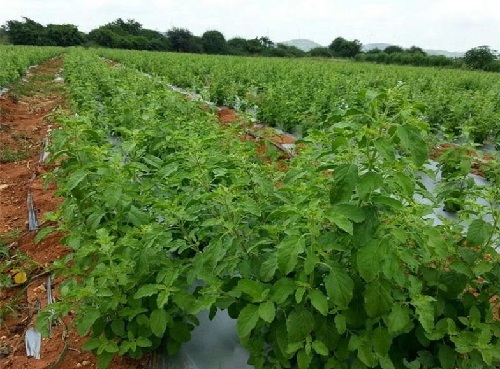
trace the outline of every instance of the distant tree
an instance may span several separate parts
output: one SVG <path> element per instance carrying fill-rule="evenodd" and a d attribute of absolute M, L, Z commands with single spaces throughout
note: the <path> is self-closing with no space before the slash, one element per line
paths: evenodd
<path fill-rule="evenodd" d="M 188 45 L 188 52 L 193 53 L 203 53 L 204 51 L 203 46 L 203 42 L 201 37 L 197 36 L 193 36 L 190 40 L 189 44 Z"/>
<path fill-rule="evenodd" d="M 170 47 L 168 39 L 162 34 L 156 31 L 142 28 L 140 23 L 132 19 L 125 21 L 119 17 L 118 19 L 91 31 L 88 36 L 88 40 L 97 45 L 112 48 L 132 49 L 143 50 L 152 50 L 169 51 Z"/>
<path fill-rule="evenodd" d="M 418 54 L 427 55 L 427 54 L 422 48 L 415 46 L 411 46 L 407 51 L 411 53 Z"/>
<path fill-rule="evenodd" d="M 69 24 L 59 25 L 50 24 L 46 26 L 46 36 L 49 43 L 55 46 L 61 46 L 65 47 L 70 46 L 80 45 L 84 43 L 84 36 L 78 30 L 77 26 Z"/>
<path fill-rule="evenodd" d="M 160 32 L 148 29 L 141 29 L 139 33 L 139 37 L 145 37 L 147 40 L 146 49 L 149 50 L 163 51 L 167 51 L 171 50 L 171 48 L 168 39 Z"/>
<path fill-rule="evenodd" d="M 487 70 L 489 65 L 493 63 L 497 59 L 497 55 L 495 51 L 491 50 L 489 46 L 480 46 L 469 50 L 465 53 L 464 60 L 465 64 L 472 69 L 476 69 Z"/>
<path fill-rule="evenodd" d="M 266 48 L 270 48 L 275 46 L 273 41 L 272 41 L 266 36 L 262 36 L 259 38 L 258 39 L 262 46 Z"/>
<path fill-rule="evenodd" d="M 371 49 L 365 52 L 368 54 L 378 54 L 384 52 L 381 49 L 377 48 L 372 48 L 374 49 Z"/>
<path fill-rule="evenodd" d="M 9 42 L 8 34 L 7 33 L 6 26 L 1 26 L 0 29 L 0 44 L 8 44 Z"/>
<path fill-rule="evenodd" d="M 256 54 L 260 54 L 263 52 L 264 48 L 263 44 L 262 43 L 258 38 L 253 38 L 255 39 L 251 39 L 247 40 L 247 52 L 254 55 Z"/>
<path fill-rule="evenodd" d="M 337 57 L 353 58 L 354 57 L 361 52 L 362 45 L 359 40 L 349 41 L 341 37 L 337 37 L 328 47 L 332 56 Z"/>
<path fill-rule="evenodd" d="M 205 53 L 212 54 L 223 54 L 227 53 L 227 43 L 222 33 L 218 31 L 214 30 L 210 30 L 205 32 L 201 37 L 203 49 Z"/>
<path fill-rule="evenodd" d="M 100 46 L 111 48 L 116 48 L 120 47 L 119 40 L 120 36 L 118 35 L 110 29 L 105 27 L 100 27 L 89 32 L 88 36 L 88 40 Z"/>
<path fill-rule="evenodd" d="M 244 55 L 248 54 L 248 41 L 245 39 L 240 37 L 236 37 L 227 41 L 228 53 L 235 55 Z"/>
<path fill-rule="evenodd" d="M 178 52 L 190 52 L 193 47 L 192 47 L 194 35 L 187 29 L 174 27 L 167 32 L 167 38 L 173 51 Z"/>
<path fill-rule="evenodd" d="M 21 21 L 11 20 L 7 21 L 5 28 L 6 32 L 11 43 L 18 45 L 43 45 L 47 44 L 46 31 L 44 26 L 28 18 L 23 17 L 24 21 L 20 22 Z"/>
<path fill-rule="evenodd" d="M 393 45 L 386 47 L 383 51 L 388 54 L 399 53 L 405 52 L 404 51 L 404 49 L 402 47 L 394 45 Z"/>
<path fill-rule="evenodd" d="M 317 47 L 312 49 L 308 52 L 309 57 L 310 56 L 315 57 L 331 57 L 331 55 L 329 49 L 325 47 Z"/>
<path fill-rule="evenodd" d="M 283 43 L 278 43 L 276 47 L 277 49 L 281 49 L 285 51 L 286 53 L 285 57 L 302 57 L 306 55 L 306 52 L 305 52 L 301 49 L 295 46 L 282 44 Z"/>
<path fill-rule="evenodd" d="M 280 43 L 279 43 L 274 47 L 269 47 L 264 50 L 263 54 L 264 56 L 277 57 L 301 57 L 305 55 L 305 51 L 301 50 L 294 46 L 291 46 Z"/>
<path fill-rule="evenodd" d="M 103 27 L 111 29 L 117 33 L 126 36 L 133 35 L 137 37 L 142 29 L 142 25 L 138 22 L 133 19 L 128 19 L 125 21 L 119 17 L 118 19 L 114 21 L 103 26 Z"/>

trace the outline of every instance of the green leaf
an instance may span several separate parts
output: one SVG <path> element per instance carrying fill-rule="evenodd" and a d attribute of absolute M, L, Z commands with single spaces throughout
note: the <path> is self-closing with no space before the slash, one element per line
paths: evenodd
<path fill-rule="evenodd" d="M 264 290 L 264 286 L 261 283 L 254 280 L 246 279 L 242 279 L 238 281 L 238 284 L 234 290 L 234 291 L 243 292 L 251 297 L 251 302 L 261 302 Z"/>
<path fill-rule="evenodd" d="M 379 357 L 379 363 L 382 369 L 395 369 L 394 365 L 390 358 L 388 357 Z"/>
<path fill-rule="evenodd" d="M 311 312 L 304 308 L 297 308 L 290 313 L 287 319 L 286 323 L 288 335 L 288 343 L 291 344 L 304 341 L 314 328 L 314 320 L 313 316 Z"/>
<path fill-rule="evenodd" d="M 355 165 L 347 164 L 343 164 L 338 166 L 334 169 L 333 176 L 333 181 L 332 186 L 330 190 L 330 204 L 336 204 L 350 199 L 355 189 L 358 179 L 358 167 Z"/>
<path fill-rule="evenodd" d="M 341 214 L 343 216 L 351 220 L 356 223 L 359 223 L 365 220 L 366 216 L 366 215 L 363 209 L 357 206 L 350 204 L 337 204 L 332 207 L 332 211 L 335 213 Z"/>
<path fill-rule="evenodd" d="M 312 360 L 312 356 L 310 352 L 308 353 L 304 350 L 300 350 L 297 355 L 298 368 L 301 369 L 310 369 L 310 365 Z"/>
<path fill-rule="evenodd" d="M 400 210 L 404 208 L 404 206 L 401 201 L 395 199 L 391 197 L 385 196 L 373 196 L 372 199 L 373 203 L 382 205 L 387 206 L 395 210 Z"/>
<path fill-rule="evenodd" d="M 428 333 L 432 333 L 434 326 L 434 302 L 436 301 L 434 297 L 423 295 L 418 295 L 413 297 L 412 304 L 415 308 L 418 319 L 424 330 Z"/>
<path fill-rule="evenodd" d="M 271 293 L 271 300 L 278 304 L 283 304 L 288 297 L 295 291 L 296 286 L 295 282 L 291 279 L 287 278 L 282 278 L 276 282 L 272 288 Z"/>
<path fill-rule="evenodd" d="M 98 361 L 97 359 L 98 368 L 100 369 L 104 369 L 108 367 L 112 360 L 115 353 L 104 351 L 103 352 L 97 355 Z"/>
<path fill-rule="evenodd" d="M 319 311 L 322 315 L 327 316 L 328 312 L 328 301 L 326 296 L 319 290 L 314 290 L 309 293 L 309 298 L 314 308 Z"/>
<path fill-rule="evenodd" d="M 146 337 L 141 337 L 140 335 L 137 339 L 136 344 L 137 342 L 137 346 L 145 348 L 151 347 L 152 345 L 152 344 L 151 340 Z"/>
<path fill-rule="evenodd" d="M 308 276 L 312 274 L 313 273 L 316 266 L 320 261 L 319 257 L 314 253 L 310 252 L 306 257 L 305 261 L 304 262 L 304 273 Z"/>
<path fill-rule="evenodd" d="M 160 338 L 162 338 L 166 330 L 169 319 L 169 317 L 167 313 L 164 309 L 155 309 L 151 314 L 150 318 L 151 330 L 154 335 Z"/>
<path fill-rule="evenodd" d="M 385 327 L 380 326 L 373 330 L 371 335 L 372 341 L 372 345 L 374 350 L 380 357 L 384 357 L 388 355 L 392 342 L 392 338 L 388 331 Z"/>
<path fill-rule="evenodd" d="M 36 235 L 34 239 L 35 243 L 38 244 L 42 241 L 41 240 L 54 231 L 55 228 L 51 226 L 49 226 L 41 229 Z"/>
<path fill-rule="evenodd" d="M 454 369 L 457 356 L 457 352 L 453 349 L 449 347 L 444 345 L 440 345 L 439 348 L 439 354 L 438 352 L 439 361 L 441 365 L 442 369 Z"/>
<path fill-rule="evenodd" d="M 266 258 L 266 259 L 262 264 L 260 270 L 260 276 L 262 280 L 262 281 L 267 282 L 271 281 L 274 277 L 275 274 L 278 267 L 276 254 L 274 253 L 270 255 Z"/>
<path fill-rule="evenodd" d="M 378 317 L 383 315 L 390 311 L 393 300 L 390 294 L 390 290 L 379 280 L 376 279 L 368 284 L 365 291 L 364 296 L 365 309 L 367 313 L 370 317 Z"/>
<path fill-rule="evenodd" d="M 142 211 L 133 205 L 132 205 L 127 215 L 129 215 L 128 216 L 127 220 L 135 226 L 138 227 L 148 224 L 149 224 L 149 218 L 148 214 L 143 211 Z"/>
<path fill-rule="evenodd" d="M 383 178 L 380 174 L 373 172 L 369 172 L 362 175 L 359 180 L 358 185 L 358 191 L 360 198 L 373 193 L 377 190 L 383 185 Z"/>
<path fill-rule="evenodd" d="M 334 268 L 330 274 L 325 278 L 324 282 L 328 297 L 336 304 L 338 308 L 343 309 L 347 307 L 353 296 L 354 282 L 344 270 L 340 268 Z"/>
<path fill-rule="evenodd" d="M 469 226 L 467 233 L 467 239 L 468 243 L 472 246 L 480 246 L 484 244 L 488 240 L 491 238 L 493 231 L 492 225 L 488 223 L 481 219 L 474 219 Z"/>
<path fill-rule="evenodd" d="M 419 359 L 418 358 L 413 361 L 409 362 L 405 357 L 403 360 L 403 362 L 405 367 L 409 369 L 420 369 L 421 364 Z"/>
<path fill-rule="evenodd" d="M 249 304 L 244 307 L 241 311 L 238 318 L 237 325 L 237 331 L 240 338 L 247 337 L 255 327 L 259 319 L 259 311 L 258 313 L 259 308 L 257 305 Z"/>
<path fill-rule="evenodd" d="M 68 191 L 72 191 L 75 188 L 86 178 L 89 173 L 87 170 L 82 169 L 74 172 L 70 175 L 66 183 L 66 187 Z"/>
<path fill-rule="evenodd" d="M 380 156 L 390 162 L 394 160 L 395 158 L 394 150 L 394 146 L 393 144 L 388 142 L 382 138 L 378 139 L 374 141 L 374 146 Z"/>
<path fill-rule="evenodd" d="M 374 280 L 377 277 L 381 270 L 381 262 L 386 252 L 385 241 L 374 240 L 367 245 L 360 248 L 357 253 L 357 265 L 358 271 L 361 276 L 365 281 L 370 282 Z"/>
<path fill-rule="evenodd" d="M 450 264 L 450 269 L 466 276 L 470 278 L 473 278 L 474 276 L 473 272 L 470 266 L 465 262 L 459 261 L 455 261 Z"/>
<path fill-rule="evenodd" d="M 397 172 L 393 174 L 395 184 L 402 190 L 403 194 L 404 195 L 410 197 L 411 195 L 412 197 L 415 190 L 415 186 L 414 182 L 408 175 L 403 172 Z"/>
<path fill-rule="evenodd" d="M 180 321 L 174 321 L 168 328 L 169 331 L 168 336 L 174 340 L 180 343 L 184 343 L 189 342 L 191 338 L 191 334 L 190 327 L 187 323 Z"/>
<path fill-rule="evenodd" d="M 267 301 L 259 305 L 258 311 L 259 315 L 262 319 L 268 323 L 272 323 L 275 317 L 276 310 L 275 307 L 274 303 L 270 301 Z"/>
<path fill-rule="evenodd" d="M 494 267 L 493 263 L 489 261 L 481 260 L 473 267 L 473 271 L 476 276 L 481 276 L 485 274 L 486 273 L 490 272 L 493 268 Z"/>
<path fill-rule="evenodd" d="M 86 223 L 90 231 L 96 231 L 99 226 L 103 217 L 106 215 L 106 212 L 102 210 L 97 210 L 88 216 Z"/>
<path fill-rule="evenodd" d="M 171 294 L 171 290 L 167 289 L 159 292 L 157 298 L 157 307 L 159 308 L 163 308 L 168 301 L 169 299 Z"/>
<path fill-rule="evenodd" d="M 415 165 L 420 166 L 424 164 L 428 159 L 428 149 L 427 145 L 423 139 L 420 130 L 415 127 L 405 124 L 407 125 L 397 125 L 397 134 L 401 142 L 401 144 L 404 148 L 410 155 Z"/>
<path fill-rule="evenodd" d="M 358 349 L 358 357 L 361 362 L 367 366 L 371 368 L 375 367 L 378 362 L 376 355 L 373 352 L 370 345 L 368 344 L 362 344 Z"/>
<path fill-rule="evenodd" d="M 89 309 L 91 310 L 86 310 L 82 311 L 81 315 L 78 320 L 77 327 L 77 331 L 80 336 L 81 336 L 85 335 L 98 318 L 100 318 L 101 314 L 99 310 L 95 309 Z"/>
<path fill-rule="evenodd" d="M 82 345 L 82 349 L 86 351 L 91 351 L 96 349 L 100 346 L 101 342 L 99 338 L 95 337 L 88 340 Z"/>
<path fill-rule="evenodd" d="M 119 352 L 119 348 L 116 342 L 114 341 L 108 340 L 104 345 L 99 348 L 98 353 L 105 351 L 112 353 L 114 353 Z"/>
<path fill-rule="evenodd" d="M 304 296 L 306 291 L 305 287 L 298 287 L 295 292 L 295 299 L 296 303 L 300 303 L 302 300 Z"/>
<path fill-rule="evenodd" d="M 312 343 L 312 349 L 318 354 L 323 356 L 327 356 L 329 355 L 329 351 L 327 347 L 322 341 L 316 340 Z"/>
<path fill-rule="evenodd" d="M 286 275 L 290 273 L 294 269 L 297 264 L 298 260 L 298 256 L 305 251 L 305 241 L 303 237 L 297 236 L 290 236 L 287 238 L 277 246 L 277 260 L 278 266 L 280 271 Z"/>
<path fill-rule="evenodd" d="M 345 315 L 341 314 L 337 314 L 334 319 L 335 325 L 338 332 L 341 335 L 345 333 L 347 329 L 347 320 Z"/>
<path fill-rule="evenodd" d="M 163 289 L 163 286 L 158 284 L 148 284 L 141 286 L 134 295 L 134 299 L 139 299 L 145 297 L 151 296 L 155 294 L 156 294 Z"/>
<path fill-rule="evenodd" d="M 350 234 L 351 236 L 353 233 L 353 224 L 348 218 L 343 215 L 339 213 L 330 212 L 327 216 L 327 219 L 334 224 L 339 228 L 344 231 Z"/>
<path fill-rule="evenodd" d="M 114 334 L 120 337 L 124 337 L 125 335 L 125 324 L 124 320 L 116 318 L 114 318 L 111 323 L 111 328 Z"/>
<path fill-rule="evenodd" d="M 403 333 L 410 322 L 411 311 L 409 308 L 398 305 L 394 305 L 388 317 L 388 329 L 391 334 L 398 334 Z"/>

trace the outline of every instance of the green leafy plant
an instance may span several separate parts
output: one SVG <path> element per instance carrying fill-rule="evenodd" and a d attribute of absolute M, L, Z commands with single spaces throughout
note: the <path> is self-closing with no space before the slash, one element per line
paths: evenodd
<path fill-rule="evenodd" d="M 61 119 L 62 129 L 53 132 L 51 159 L 61 164 L 54 174 L 65 202 L 58 212 L 62 230 L 69 234 L 63 241 L 73 252 L 54 267 L 66 280 L 59 301 L 39 316 L 40 328 L 53 318 L 75 310 L 77 331 L 89 336 L 85 347 L 98 355 L 101 369 L 117 354 L 139 357 L 145 352 L 161 348 L 173 355 L 190 336 L 200 310 L 226 309 L 237 321 L 237 331 L 243 345 L 250 351 L 250 363 L 257 368 L 461 368 L 493 368 L 499 361 L 499 322 L 495 320 L 489 299 L 500 293 L 497 234 L 500 215 L 494 203 L 498 201 L 498 189 L 488 189 L 489 206 L 470 206 L 458 215 L 470 223 L 466 231 L 461 222 L 444 221 L 437 227 L 428 218 L 436 204 L 434 196 L 426 190 L 416 173 L 428 159 L 428 126 L 425 120 L 426 107 L 408 100 L 408 85 L 378 91 L 362 90 L 328 116 L 329 125 L 322 130 L 310 129 L 300 154 L 291 160 L 286 173 L 256 159 L 254 142 L 242 142 L 234 136 L 242 133 L 240 127 L 222 127 L 197 105 L 166 89 L 163 79 L 143 76 L 129 68 L 112 68 L 90 51 L 72 50 L 66 58 L 65 77 L 77 116 Z"/>
<path fill-rule="evenodd" d="M 251 353 L 251 362 L 256 368 L 273 367 L 326 368 L 371 367 L 390 368 L 477 367 L 492 368 L 499 358 L 496 353 L 498 322 L 494 321 L 488 300 L 498 292 L 497 266 L 482 259 L 482 255 L 496 255 L 492 236 L 496 226 L 479 219 L 472 222 L 465 238 L 459 224 L 437 227 L 423 218 L 433 208 L 414 201 L 415 192 L 432 199 L 413 174 L 427 159 L 427 149 L 422 135 L 426 125 L 418 119 L 420 108 L 406 101 L 396 89 L 385 93 L 361 92 L 359 105 L 351 111 L 329 131 L 310 135 L 308 148 L 298 158 L 279 191 L 287 200 L 268 215 L 274 231 L 245 257 L 249 265 L 246 273 L 227 282 L 225 290 L 234 299 L 228 310 L 238 321 L 238 334 Z M 310 169 L 314 157 L 317 165 Z M 321 175 L 326 169 L 331 175 Z"/>

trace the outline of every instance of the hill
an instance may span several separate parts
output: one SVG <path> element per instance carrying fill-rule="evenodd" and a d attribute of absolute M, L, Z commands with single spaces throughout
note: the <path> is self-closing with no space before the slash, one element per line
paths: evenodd
<path fill-rule="evenodd" d="M 314 48 L 320 47 L 324 47 L 323 46 L 311 40 L 307 39 L 295 39 L 291 40 L 282 42 L 281 43 L 288 46 L 294 46 L 301 50 L 307 52 Z"/>
<path fill-rule="evenodd" d="M 463 57 L 464 53 L 462 52 L 452 52 L 444 50 L 424 49 L 425 52 L 430 55 L 443 55 L 447 57 L 451 57 L 454 58 L 459 57 Z M 364 45 L 363 44 L 362 51 L 365 51 L 364 52 L 377 48 L 383 51 L 386 47 L 390 46 L 394 46 L 392 44 L 384 43 L 372 43 Z"/>

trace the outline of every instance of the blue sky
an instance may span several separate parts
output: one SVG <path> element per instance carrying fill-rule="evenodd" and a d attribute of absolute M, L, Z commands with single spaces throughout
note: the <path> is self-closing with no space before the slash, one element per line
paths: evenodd
<path fill-rule="evenodd" d="M 297 38 L 307 38 L 327 46 L 337 35 L 349 39 L 358 39 L 363 43 L 385 42 L 408 47 L 414 45 L 429 49 L 444 49 L 450 51 L 465 51 L 478 45 L 487 45 L 500 50 L 500 2 L 496 0 L 477 0 L 473 1 L 453 0 L 250 0 L 62 0 L 0 0 L 0 25 L 11 19 L 20 19 L 24 16 L 43 24 L 54 23 L 75 23 L 84 32 L 120 17 L 124 19 L 133 18 L 148 28 L 165 31 L 175 26 L 186 28 L 198 35 L 209 29 L 218 29 L 228 38 L 238 36 L 249 38 L 266 35 L 276 42 Z"/>

